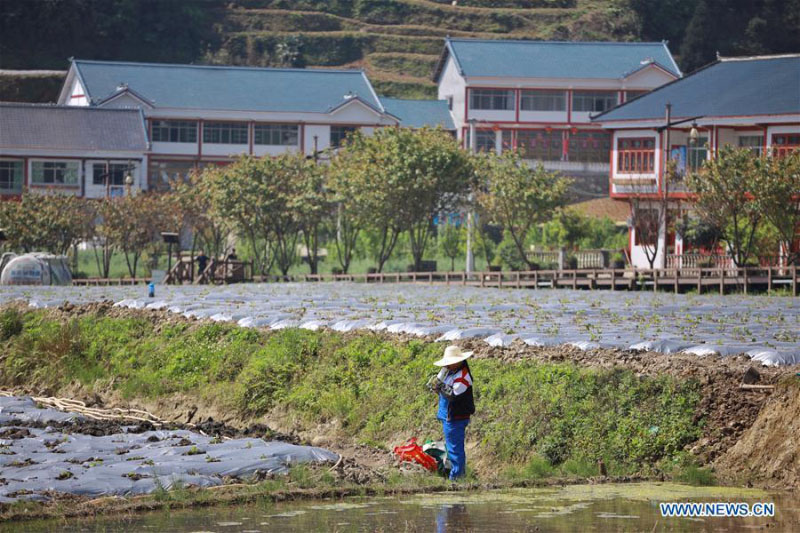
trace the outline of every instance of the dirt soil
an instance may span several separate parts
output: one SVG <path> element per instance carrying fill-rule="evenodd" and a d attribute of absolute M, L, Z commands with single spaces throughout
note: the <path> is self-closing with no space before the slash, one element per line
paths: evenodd
<path fill-rule="evenodd" d="M 533 347 L 516 340 L 510 347 L 491 347 L 479 339 L 467 339 L 456 343 L 476 353 L 475 358 L 496 358 L 510 363 L 526 359 L 544 362 L 573 363 L 581 366 L 606 369 L 617 368 L 629 369 L 642 376 L 668 375 L 684 380 L 692 379 L 700 383 L 702 398 L 695 417 L 698 423 L 705 417 L 704 435 L 689 447 L 702 465 L 719 466 L 722 481 L 739 482 L 745 475 L 774 488 L 800 487 L 800 476 L 796 473 L 800 454 L 795 449 L 800 441 L 800 429 L 796 418 L 791 420 L 792 409 L 774 407 L 793 402 L 795 417 L 800 408 L 800 394 L 796 391 L 794 400 L 785 397 L 786 391 L 772 398 L 772 389 L 741 389 L 747 373 L 747 384 L 774 385 L 782 380 L 795 379 L 800 367 L 766 367 L 753 362 L 745 355 L 729 357 L 711 356 L 700 357 L 688 354 L 666 354 L 613 349 L 597 349 L 585 351 L 569 346 Z M 208 433 L 235 437 L 259 425 L 265 432 L 288 441 L 325 447 L 334 451 L 361 466 L 365 476 L 378 480 L 394 460 L 389 452 L 351 442 L 343 442 L 335 422 L 302 432 L 282 415 L 267 419 L 240 419 L 211 402 L 204 402 L 201 398 L 176 395 L 152 401 L 124 402 L 112 389 L 90 397 L 78 385 L 57 393 L 108 407 L 132 407 L 144 409 L 166 420 L 173 420 L 178 424 L 198 423 L 210 425 Z M 139 310 L 114 307 L 111 301 L 76 306 L 69 303 L 49 311 L 53 316 L 65 319 L 91 313 L 120 318 L 148 318 L 157 332 L 166 325 L 181 323 L 198 325 L 207 321 L 185 317 L 162 310 Z M 744 467 L 734 467 L 735 457 L 742 457 L 756 448 L 756 439 L 761 439 L 759 453 L 768 453 L 776 442 L 785 442 L 788 447 L 783 462 L 794 465 L 794 474 L 779 475 L 771 471 L 766 458 L 741 461 L 756 470 L 744 472 Z M 380 337 L 404 341 L 421 338 L 376 331 Z M 55 391 L 26 391 L 30 393 L 55 393 Z M 360 335 L 364 332 L 351 332 L 344 335 Z M 433 343 L 435 336 L 422 339 Z M 768 403 L 770 408 L 759 414 Z"/>
<path fill-rule="evenodd" d="M 753 424 L 745 431 L 743 435 L 716 463 L 716 469 L 730 479 L 739 480 L 768 488 L 780 489 L 789 487 L 800 488 L 800 408 L 800 377 L 790 378 L 778 385 Z"/>

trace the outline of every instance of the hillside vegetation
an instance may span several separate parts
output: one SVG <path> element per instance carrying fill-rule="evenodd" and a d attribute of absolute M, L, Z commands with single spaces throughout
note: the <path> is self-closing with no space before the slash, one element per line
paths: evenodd
<path fill-rule="evenodd" d="M 0 2 L 0 69 L 66 69 L 68 56 L 90 59 L 273 66 L 364 67 L 380 93 L 392 96 L 435 97 L 435 88 L 431 76 L 446 36 L 497 39 L 524 39 L 648 41 L 667 40 L 682 69 L 688 72 L 713 60 L 717 51 L 724 55 L 800 52 L 800 0 L 755 0 L 745 3 L 713 0 L 456 0 L 395 0 L 195 0 L 187 3 L 168 0 L 49 0 L 45 2 Z M 0 90 L 0 99 L 19 99 L 14 88 Z"/>

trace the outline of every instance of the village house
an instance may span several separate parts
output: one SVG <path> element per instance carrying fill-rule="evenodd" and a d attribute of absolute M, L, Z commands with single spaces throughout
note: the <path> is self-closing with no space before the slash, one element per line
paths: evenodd
<path fill-rule="evenodd" d="M 448 102 L 458 136 L 464 147 L 480 151 L 518 149 L 526 159 L 575 178 L 577 198 L 607 197 L 611 133 L 591 121 L 591 115 L 610 109 L 680 77 L 681 73 L 665 43 L 569 42 L 457 39 L 448 38 L 433 77 L 438 86 L 438 97 Z M 475 130 L 474 140 L 470 138 L 470 128 Z"/>
<path fill-rule="evenodd" d="M 145 155 L 147 175 L 143 188 L 162 187 L 171 178 L 211 164 L 227 164 L 238 155 L 272 156 L 288 151 L 300 151 L 312 157 L 340 144 L 349 132 L 359 129 L 367 133 L 378 127 L 395 126 L 420 127 L 426 125 L 453 129 L 444 102 L 389 99 L 379 98 L 364 72 L 359 70 L 292 69 L 161 64 L 73 60 L 58 101 L 61 105 L 101 108 L 140 108 L 144 115 L 150 147 Z"/>
<path fill-rule="evenodd" d="M 611 138 L 610 197 L 628 202 L 635 200 L 647 208 L 647 199 L 652 197 L 651 209 L 659 210 L 665 196 L 669 203 L 669 212 L 679 213 L 691 208 L 691 197 L 681 179 L 665 185 L 664 174 L 667 152 L 675 160 L 678 177 L 697 170 L 705 160 L 715 157 L 721 147 L 728 145 L 750 149 L 757 155 L 766 154 L 779 157 L 800 147 L 800 54 L 771 56 L 722 58 L 682 78 L 594 117 L 592 123 L 603 128 Z M 658 232 L 653 232 L 648 244 L 631 226 L 630 233 L 631 260 L 636 267 L 649 268 L 644 247 L 657 251 L 654 267 L 682 266 L 681 259 L 687 251 L 680 235 L 664 227 L 664 217 L 658 215 L 663 224 Z M 666 105 L 670 104 L 671 128 L 666 128 Z"/>
<path fill-rule="evenodd" d="M 149 146 L 144 118 L 140 110 L 16 103 L 0 103 L 0 198 L 19 197 L 24 190 L 35 192 L 54 192 L 93 198 L 125 194 L 126 188 L 140 188 L 146 181 L 146 155 Z"/>

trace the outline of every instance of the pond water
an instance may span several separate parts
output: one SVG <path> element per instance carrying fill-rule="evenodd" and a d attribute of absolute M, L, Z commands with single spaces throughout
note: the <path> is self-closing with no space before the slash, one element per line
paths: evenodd
<path fill-rule="evenodd" d="M 768 494 L 754 489 L 709 488 L 652 483 L 617 485 L 580 485 L 557 488 L 521 489 L 482 492 L 429 494 L 395 498 L 389 497 L 336 501 L 259 504 L 152 513 L 146 515 L 53 522 L 22 523 L 9 526 L 8 531 L 50 532 L 55 531 L 115 532 L 120 531 L 227 532 L 390 531 L 425 531 L 448 532 L 479 531 L 651 531 L 719 532 L 769 528 L 768 531 L 791 531 L 800 521 L 800 497 L 789 494 Z M 680 502 L 693 501 L 770 502 L 775 504 L 775 516 L 770 518 L 663 518 L 660 513 L 659 502 Z"/>
<path fill-rule="evenodd" d="M 346 283 L 289 283 L 285 284 L 253 284 L 219 287 L 197 286 L 158 286 L 155 298 L 146 298 L 146 287 L 3 287 L 0 291 L 0 303 L 20 299 L 40 308 L 68 302 L 81 303 L 107 299 L 123 307 L 164 309 L 187 316 L 234 322 L 246 327 L 260 326 L 277 329 L 295 326 L 311 330 L 326 326 L 339 331 L 366 329 L 421 335 L 434 335 L 445 342 L 469 337 L 482 338 L 490 345 L 505 346 L 516 340 L 538 346 L 569 344 L 584 349 L 607 347 L 656 350 L 666 353 L 683 351 L 701 356 L 710 354 L 731 355 L 744 353 L 766 365 L 800 364 L 800 298 L 771 296 L 719 295 L 677 295 L 669 293 L 555 290 L 523 290 L 401 284 L 386 285 Z"/>

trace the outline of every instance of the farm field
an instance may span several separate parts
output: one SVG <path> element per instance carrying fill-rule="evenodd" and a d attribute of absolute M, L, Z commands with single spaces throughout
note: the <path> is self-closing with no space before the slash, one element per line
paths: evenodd
<path fill-rule="evenodd" d="M 581 349 L 610 348 L 655 351 L 665 353 L 685 352 L 700 356 L 715 354 L 726 356 L 744 354 L 766 365 L 800 364 L 800 300 L 788 297 L 728 295 L 687 295 L 611 292 L 506 290 L 453 287 L 363 285 L 350 283 L 322 284 L 289 284 L 258 284 L 221 287 L 158 287 L 154 299 L 146 298 L 142 287 L 46 288 L 7 288 L 0 296 L 0 304 L 23 298 L 33 307 L 52 307 L 66 302 L 78 304 L 110 299 L 120 307 L 162 309 L 189 317 L 234 322 L 241 326 L 280 329 L 295 327 L 310 330 L 329 328 L 335 331 L 367 330 L 426 337 L 435 340 L 481 339 L 491 346 L 508 346 L 518 341 L 530 346 L 571 345 Z"/>

